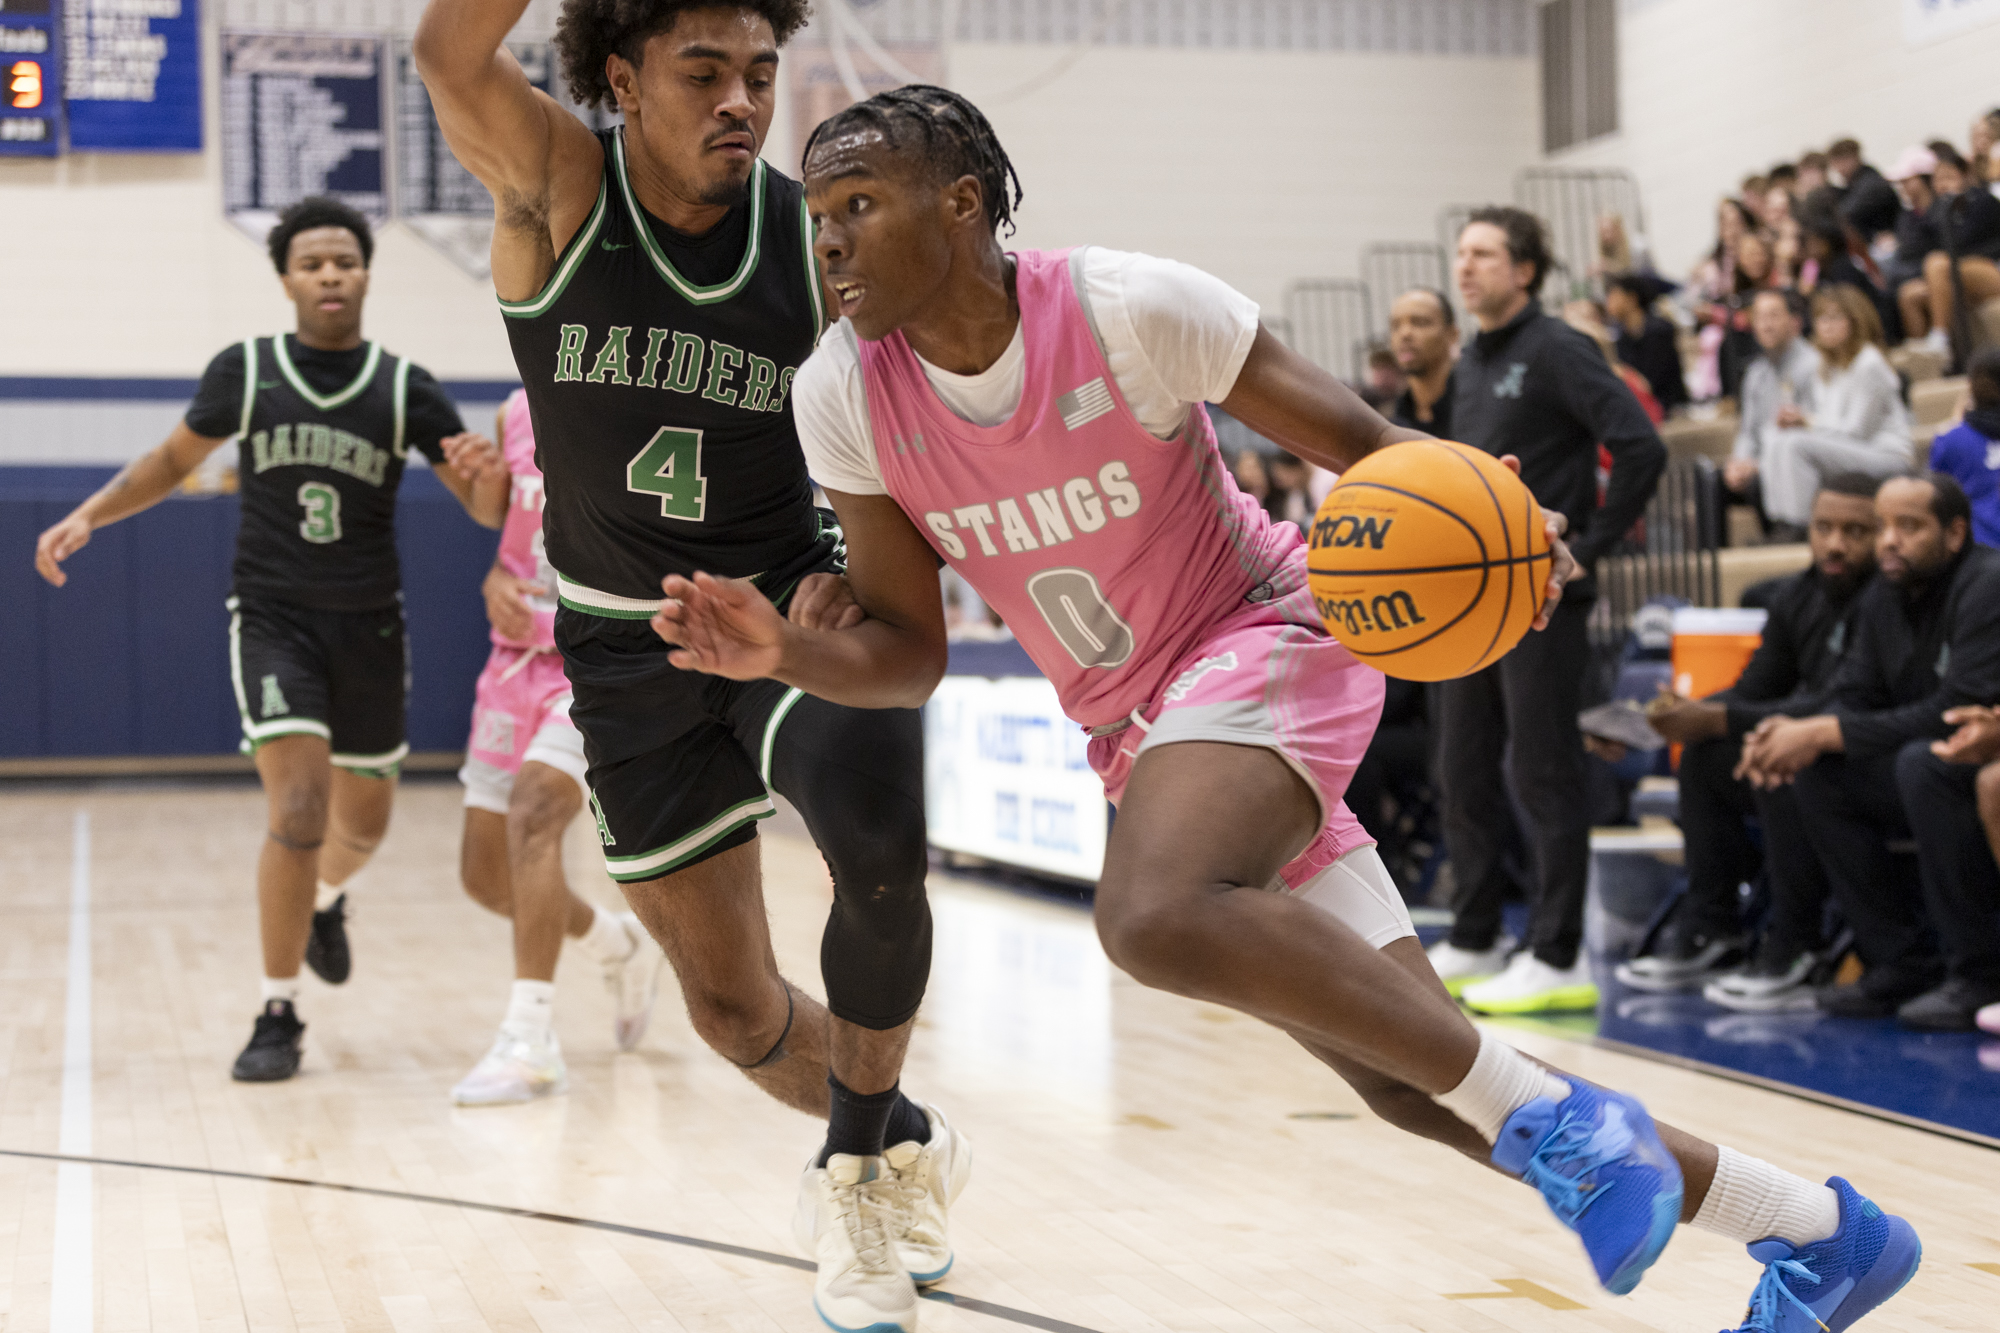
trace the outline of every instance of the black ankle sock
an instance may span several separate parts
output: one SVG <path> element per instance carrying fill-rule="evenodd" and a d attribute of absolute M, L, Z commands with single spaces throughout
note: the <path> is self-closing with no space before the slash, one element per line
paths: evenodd
<path fill-rule="evenodd" d="M 906 1096 L 901 1096 L 891 1114 L 885 1132 L 885 1147 L 912 1141 L 922 1144 L 930 1141 L 932 1133 L 929 1123 L 922 1109 Z"/>
<path fill-rule="evenodd" d="M 818 1165 L 824 1166 L 832 1154 L 879 1156 L 884 1151 L 886 1133 L 893 1113 L 900 1103 L 906 1103 L 897 1085 L 877 1094 L 858 1094 L 847 1087 L 830 1072 L 827 1081 L 830 1092 L 830 1112 L 826 1142 L 818 1159 Z"/>

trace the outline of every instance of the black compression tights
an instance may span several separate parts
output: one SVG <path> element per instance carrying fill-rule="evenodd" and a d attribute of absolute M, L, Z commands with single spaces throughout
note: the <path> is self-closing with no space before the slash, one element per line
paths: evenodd
<path fill-rule="evenodd" d="M 927 866 L 923 803 L 921 714 L 914 710 L 868 710 L 845 708 L 805 695 L 782 721 L 772 752 L 771 785 L 799 810 L 830 868 L 835 893 L 822 944 L 821 962 L 828 1009 L 835 1017 L 871 1030 L 891 1030 L 915 1016 L 931 970 L 932 922 L 924 885 Z"/>

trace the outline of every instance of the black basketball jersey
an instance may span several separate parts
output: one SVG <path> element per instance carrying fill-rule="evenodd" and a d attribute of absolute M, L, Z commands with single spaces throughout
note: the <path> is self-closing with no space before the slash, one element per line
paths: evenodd
<path fill-rule="evenodd" d="M 825 548 L 789 401 L 793 375 L 812 350 L 824 320 L 801 185 L 757 161 L 744 200 L 709 234 L 690 243 L 644 212 L 629 181 L 622 129 L 599 133 L 606 160 L 596 208 L 562 253 L 542 293 L 529 301 L 501 303 L 530 406 L 545 494 L 544 538 L 565 604 L 601 614 L 636 615 L 661 597 L 661 577 L 701 570 L 728 577 L 764 576 L 771 592 Z M 740 255 L 715 254 L 715 242 L 741 236 Z"/>
<path fill-rule="evenodd" d="M 396 498 L 404 467 L 411 363 L 370 342 L 353 381 L 326 393 L 314 389 L 293 364 L 285 336 L 247 339 L 243 346 L 243 393 L 239 445 L 241 520 L 234 569 L 234 591 L 322 609 L 366 610 L 394 603 L 400 585 L 394 526 Z M 426 440 L 424 452 L 436 463 L 443 460 L 435 440 Z"/>

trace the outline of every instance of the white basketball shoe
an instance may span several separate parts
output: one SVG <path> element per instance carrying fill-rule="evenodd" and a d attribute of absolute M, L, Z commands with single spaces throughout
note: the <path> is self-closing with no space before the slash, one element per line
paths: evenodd
<path fill-rule="evenodd" d="M 463 1107 L 520 1104 L 568 1092 L 566 1068 L 556 1036 L 551 1032 L 543 1039 L 522 1037 L 503 1027 L 488 1052 L 453 1089 L 452 1102 Z"/>
<path fill-rule="evenodd" d="M 615 1000 L 614 1040 L 619 1050 L 629 1052 L 637 1048 L 647 1028 L 656 997 L 659 974 L 664 961 L 663 953 L 633 912 L 618 913 L 618 919 L 633 942 L 632 950 L 622 958 L 602 963 L 604 981 Z"/>
<path fill-rule="evenodd" d="M 824 1168 L 809 1165 L 803 1177 L 794 1235 L 817 1263 L 813 1304 L 824 1324 L 840 1333 L 915 1333 L 918 1292 L 898 1253 L 894 1234 L 900 1218 L 898 1181 L 883 1158 L 833 1154 Z"/>
<path fill-rule="evenodd" d="M 898 1213 L 894 1239 L 905 1268 L 917 1286 L 930 1286 L 942 1280 L 953 1266 L 954 1254 L 949 1238 L 948 1211 L 968 1183 L 972 1162 L 971 1140 L 953 1128 L 937 1108 L 915 1101 L 929 1123 L 932 1135 L 926 1144 L 909 1141 L 889 1146 L 885 1152 Z"/>

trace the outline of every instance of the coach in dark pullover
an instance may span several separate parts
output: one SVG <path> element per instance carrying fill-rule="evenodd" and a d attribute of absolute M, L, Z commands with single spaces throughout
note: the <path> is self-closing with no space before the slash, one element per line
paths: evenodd
<path fill-rule="evenodd" d="M 1836 679 L 1831 708 L 1817 716 L 1763 722 L 1745 742 L 1744 771 L 1759 786 L 1795 778 L 1799 803 L 1867 969 L 1860 982 L 1820 992 L 1821 1009 L 1849 1018 L 1897 1015 L 1908 1027 L 1970 1031 L 1975 1010 L 2000 998 L 2000 880 L 1972 803 L 1975 766 L 1948 764 L 1930 751 L 1951 729 L 1942 716 L 1948 708 L 2000 700 L 2000 552 L 1971 542 L 1969 504 L 1955 480 L 1933 475 L 1885 481 L 1876 500 L 1882 527 L 1877 550 L 1882 575 L 1860 600 L 1855 640 Z M 1922 891 L 1899 872 L 1886 843 L 1915 836 Z"/>
<path fill-rule="evenodd" d="M 1809 536 L 1813 563 L 1804 571 L 1752 588 L 1744 603 L 1765 606 L 1768 616 L 1758 648 L 1732 687 L 1700 701 L 1666 696 L 1649 711 L 1656 732 L 1683 747 L 1679 765 L 1679 819 L 1684 835 L 1688 887 L 1670 935 L 1649 959 L 1636 960 L 1619 975 L 1641 989 L 1684 989 L 1708 982 L 1742 961 L 1747 945 L 1738 888 L 1766 870 L 1771 889 L 1771 916 L 1751 968 L 1767 995 L 1801 986 L 1823 942 L 1822 920 L 1829 887 L 1791 785 L 1759 790 L 1736 774 L 1745 737 L 1768 716 L 1811 716 L 1826 710 L 1846 648 L 1854 641 L 1860 595 L 1875 574 L 1875 480 L 1858 473 L 1830 477 L 1813 498 Z M 1757 813 L 1763 830 L 1761 854 L 1745 822 Z"/>
<path fill-rule="evenodd" d="M 1457 885 L 1451 951 L 1433 957 L 1466 976 L 1469 956 L 1492 953 L 1506 880 L 1501 861 L 1512 814 L 1502 767 L 1523 810 L 1535 874 L 1528 945 L 1533 959 L 1516 961 L 1505 976 L 1464 990 L 1471 1007 L 1514 1012 L 1590 1003 L 1590 977 L 1578 964 L 1588 853 L 1585 755 L 1576 722 L 1588 659 L 1587 620 L 1596 585 L 1589 575 L 1571 584 L 1548 629 L 1529 636 L 1497 665 L 1442 687 L 1440 772 L 1447 837 Z M 1551 261 L 1541 225 L 1533 215 L 1509 207 L 1476 211 L 1461 234 L 1456 265 L 1458 285 L 1481 330 L 1465 348 L 1456 371 L 1451 420 L 1456 439 L 1495 455 L 1518 455 L 1523 480 L 1544 508 L 1565 514 L 1572 553 L 1587 570 L 1639 520 L 1666 462 L 1666 450 L 1639 404 L 1589 338 L 1543 312 L 1535 301 Z M 1611 451 L 1613 465 L 1605 503 L 1598 505 L 1597 460 L 1600 441 Z"/>

